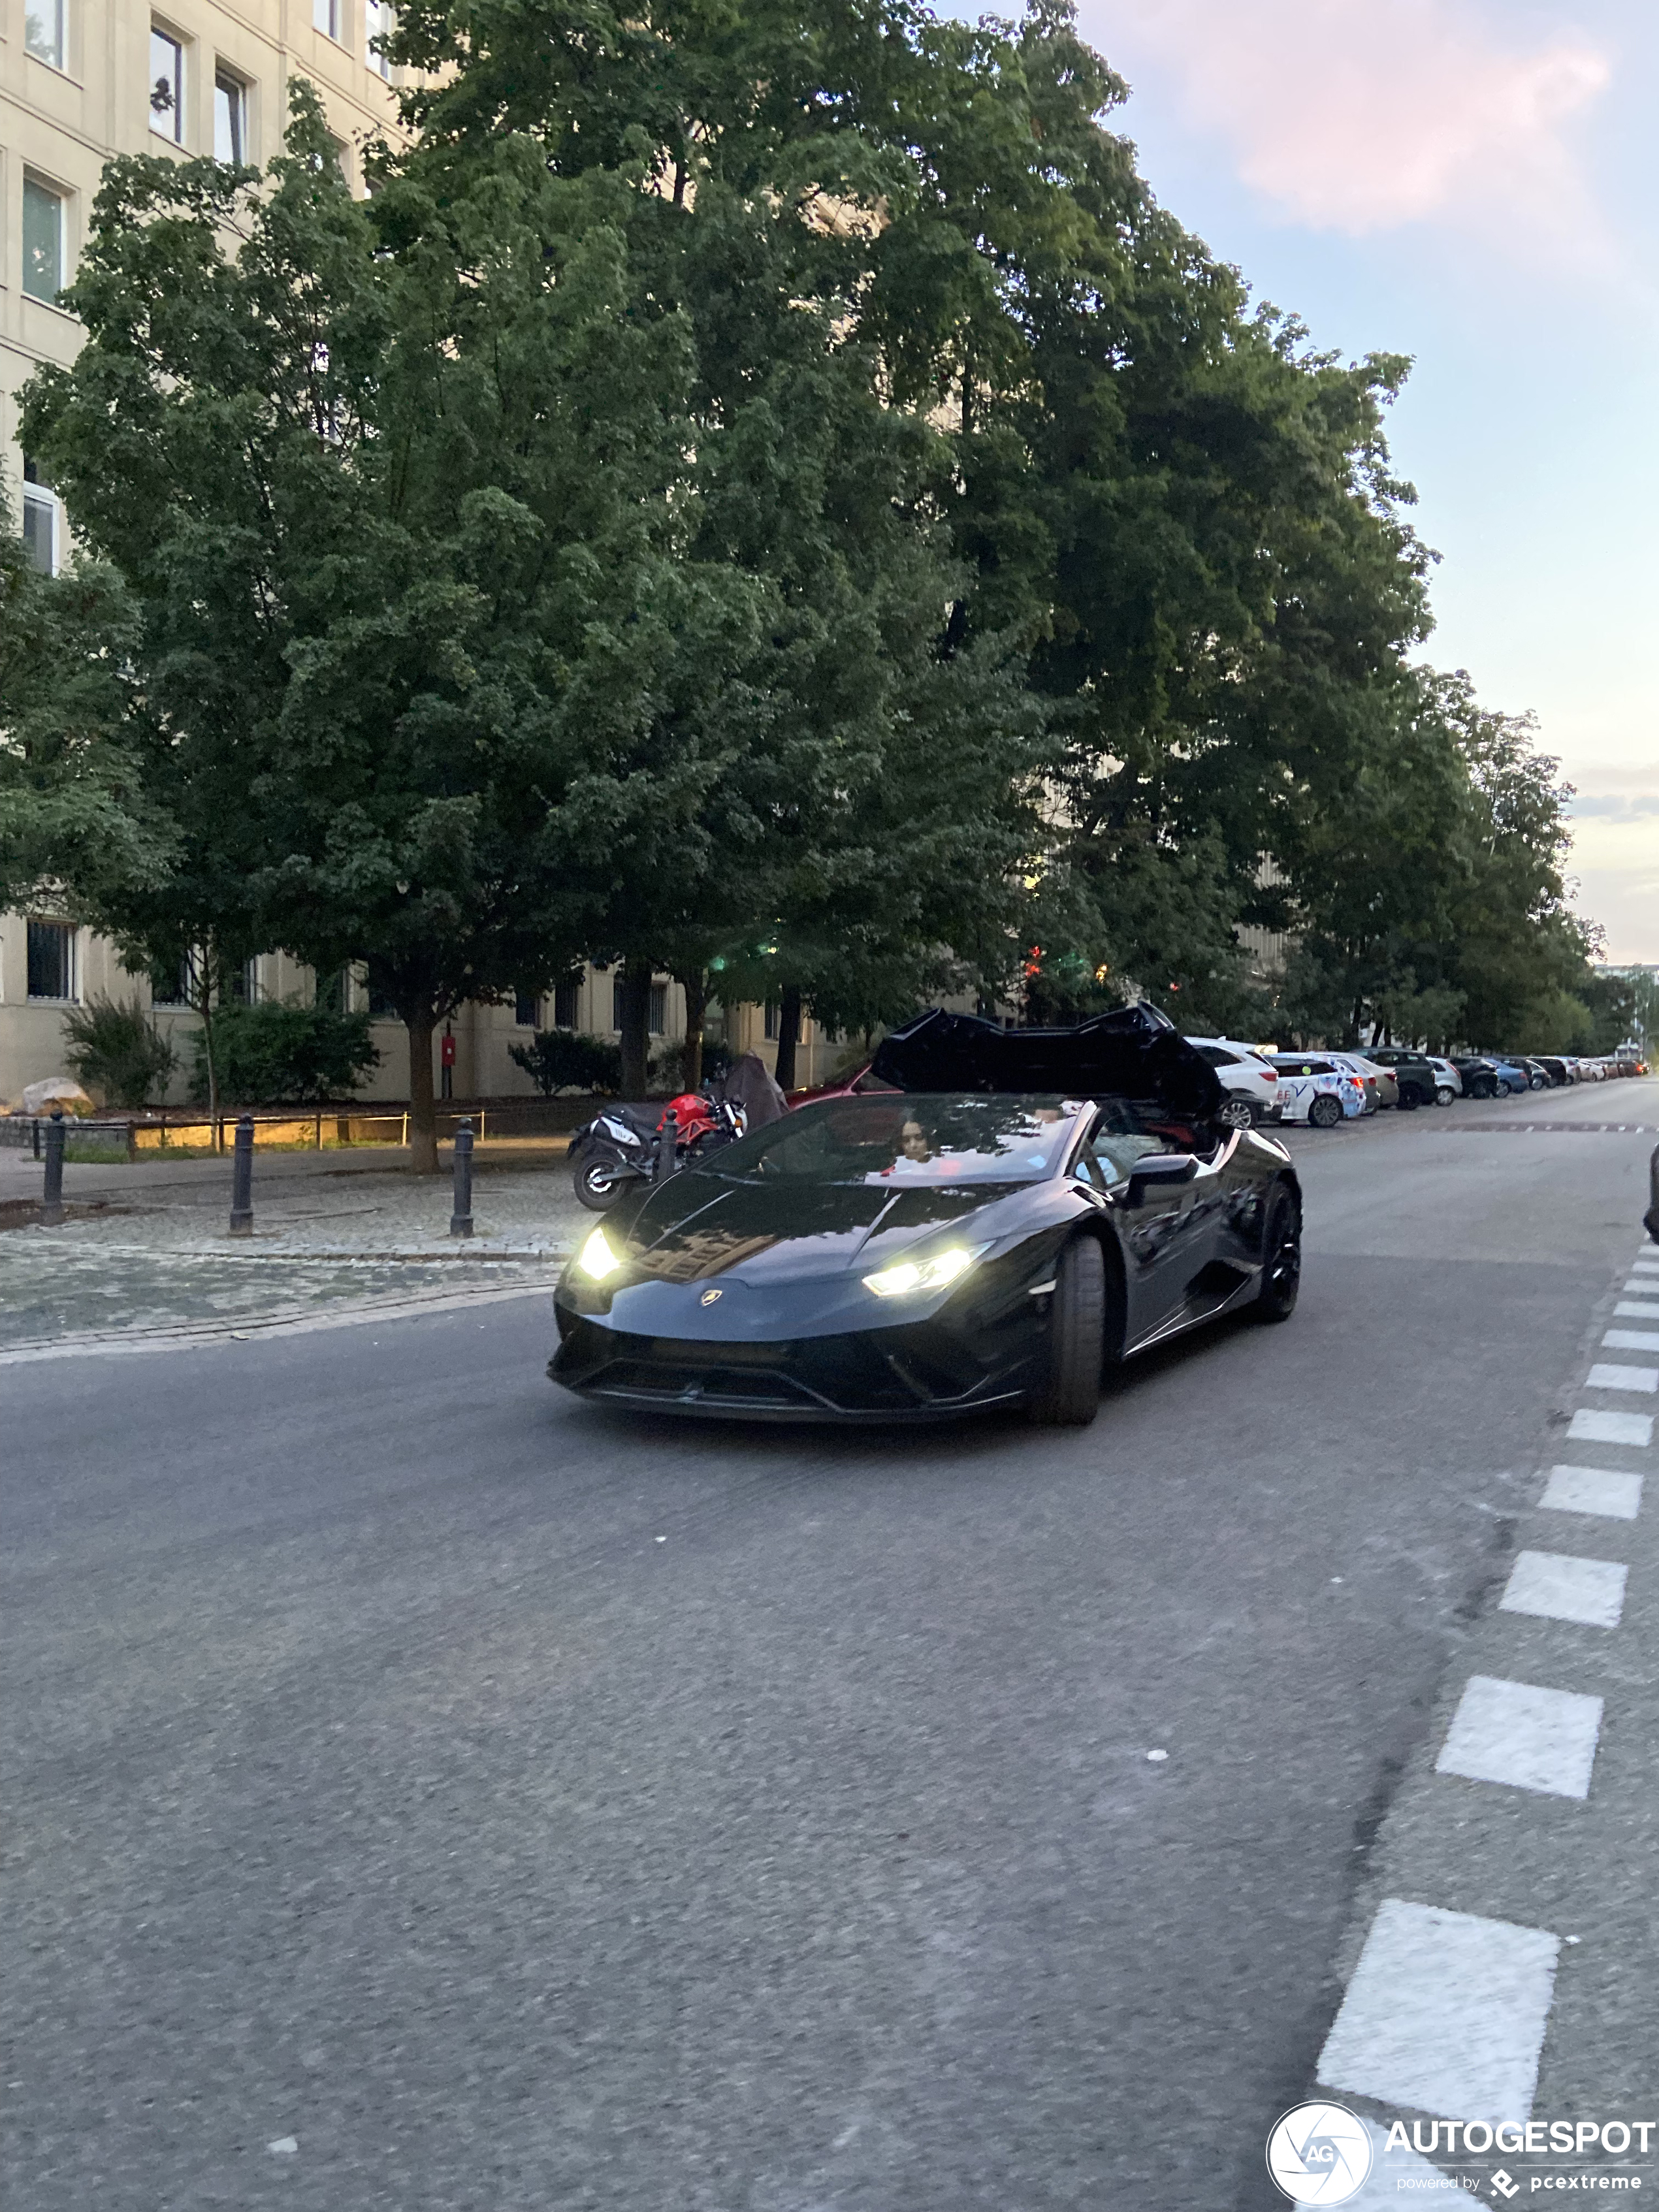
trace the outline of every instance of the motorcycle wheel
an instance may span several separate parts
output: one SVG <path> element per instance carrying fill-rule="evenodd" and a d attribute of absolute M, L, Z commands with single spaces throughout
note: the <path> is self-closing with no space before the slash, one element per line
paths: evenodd
<path fill-rule="evenodd" d="M 626 1171 L 604 1157 L 589 1159 L 578 1166 L 573 1176 L 574 1194 L 579 1202 L 589 1211 L 604 1212 L 615 1203 L 629 1177 Z"/>

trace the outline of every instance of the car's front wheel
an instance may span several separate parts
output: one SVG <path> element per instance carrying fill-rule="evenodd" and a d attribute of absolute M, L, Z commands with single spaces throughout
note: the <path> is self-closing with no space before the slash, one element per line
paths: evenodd
<path fill-rule="evenodd" d="M 1051 1296 L 1046 1376 L 1028 1405 L 1032 1419 L 1045 1425 L 1086 1425 L 1094 1419 L 1098 1407 L 1103 1361 L 1106 1290 L 1104 1256 L 1100 1244 L 1092 1236 L 1076 1237 L 1061 1252 Z"/>
<path fill-rule="evenodd" d="M 1534 1091 L 1545 1090 L 1547 1086 L 1547 1079 L 1540 1074 L 1534 1074 L 1528 1079 L 1528 1089 Z"/>
<path fill-rule="evenodd" d="M 1240 1097 L 1229 1097 L 1218 1110 L 1217 1119 L 1224 1127 L 1236 1129 L 1248 1129 L 1255 1126 L 1258 1116 L 1256 1109 L 1250 1100 Z"/>
<path fill-rule="evenodd" d="M 1274 1188 L 1268 1202 L 1263 1235 L 1263 1264 L 1260 1286 L 1251 1310 L 1255 1318 L 1265 1323 L 1287 1320 L 1295 1309 L 1298 1292 L 1301 1260 L 1299 1209 L 1292 1194 L 1281 1185 Z"/>
<path fill-rule="evenodd" d="M 1312 1126 L 1322 1128 L 1331 1128 L 1340 1124 L 1343 1118 L 1343 1109 L 1339 1099 L 1329 1094 L 1322 1094 L 1312 1101 L 1309 1109 L 1309 1121 Z"/>
<path fill-rule="evenodd" d="M 1443 1108 L 1449 1108 L 1452 1106 L 1457 1095 L 1453 1086 L 1447 1085 L 1441 1085 L 1436 1090 L 1436 1104 Z"/>

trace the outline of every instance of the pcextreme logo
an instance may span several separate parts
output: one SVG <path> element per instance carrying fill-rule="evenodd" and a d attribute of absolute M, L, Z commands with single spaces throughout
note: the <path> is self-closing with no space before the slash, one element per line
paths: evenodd
<path fill-rule="evenodd" d="M 1647 2155 L 1659 2123 L 1608 2121 L 1500 2123 L 1395 2120 L 1384 2136 L 1340 2104 L 1313 2100 L 1285 2112 L 1274 2125 L 1267 2142 L 1267 2163 L 1273 2180 L 1285 2197 L 1299 2204 L 1338 2206 L 1356 2197 L 1376 2171 L 1376 2186 L 1399 2193 L 1437 2190 L 1491 2197 L 1499 2205 L 1540 2192 L 1640 2191 L 1644 2179 L 1625 2166 L 1572 2172 L 1534 2171 L 1518 2179 L 1500 2166 L 1494 2172 L 1425 2169 L 1425 2158 L 1498 2153 L 1553 2161 L 1579 2159 L 1596 2148 L 1620 2159 L 1630 2152 Z M 1389 2154 L 1407 2154 L 1407 2166 L 1389 2181 Z"/>

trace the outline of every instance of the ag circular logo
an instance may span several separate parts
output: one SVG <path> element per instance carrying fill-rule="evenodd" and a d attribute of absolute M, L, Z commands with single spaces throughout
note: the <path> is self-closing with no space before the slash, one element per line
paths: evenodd
<path fill-rule="evenodd" d="M 1285 2196 L 1299 2204 L 1338 2205 L 1353 2197 L 1369 2177 L 1373 2163 L 1373 2140 L 1362 2121 L 1340 2105 L 1316 2101 L 1304 2104 L 1285 2113 L 1271 2130 L 1266 2160 L 1271 2177 Z"/>

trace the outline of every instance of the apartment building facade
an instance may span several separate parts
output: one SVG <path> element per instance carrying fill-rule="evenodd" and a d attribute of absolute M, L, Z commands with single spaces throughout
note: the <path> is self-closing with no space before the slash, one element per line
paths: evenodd
<path fill-rule="evenodd" d="M 395 72 L 374 43 L 393 26 L 387 0 L 0 0 L 0 469 L 33 559 L 54 573 L 70 550 L 62 503 L 19 442 L 18 391 L 40 363 L 71 362 L 82 333 L 58 296 L 72 278 L 105 162 L 116 154 L 149 151 L 263 164 L 281 145 L 291 78 L 304 76 L 318 88 L 349 179 L 361 189 L 362 148 L 377 136 L 398 137 Z M 163 1028 L 187 1031 L 195 1018 L 122 968 L 112 945 L 48 912 L 0 915 L 0 1106 L 15 1100 L 27 1083 L 64 1073 L 64 1016 L 93 994 L 142 1001 Z M 463 1009 L 454 1021 L 456 1095 L 499 1097 L 534 1088 L 509 1051 L 539 1026 L 569 1026 L 604 1036 L 617 1034 L 615 976 L 594 969 L 556 998 Z M 405 1033 L 389 1019 L 374 1024 L 380 1061 L 363 1095 L 384 1099 L 408 1096 Z M 276 952 L 250 964 L 243 995 L 306 1000 L 313 988 L 309 972 Z M 733 1048 L 769 1051 L 776 1021 L 762 1007 L 733 1007 L 715 1023 Z M 652 1030 L 665 1045 L 684 1037 L 684 994 L 665 977 L 653 994 Z M 802 1081 L 820 1080 L 841 1052 L 809 1022 L 797 1064 Z M 349 1005 L 374 1012 L 362 978 L 344 986 Z M 182 1098 L 192 1055 L 185 1050 L 173 1090 Z"/>

